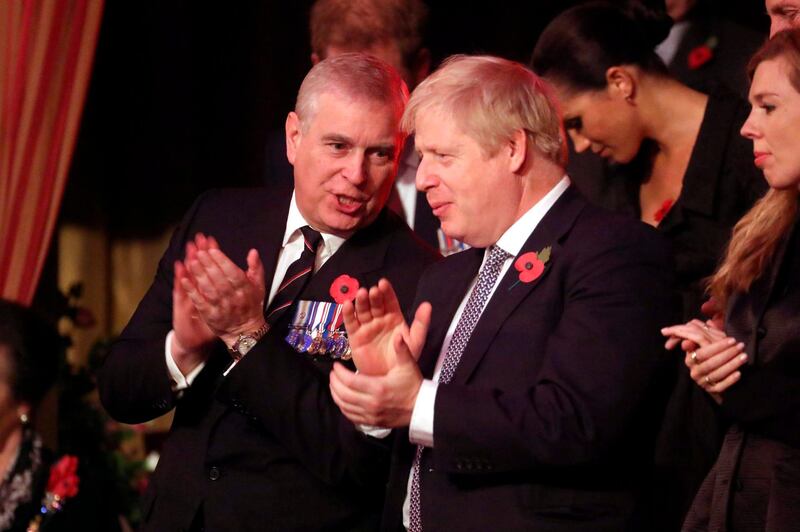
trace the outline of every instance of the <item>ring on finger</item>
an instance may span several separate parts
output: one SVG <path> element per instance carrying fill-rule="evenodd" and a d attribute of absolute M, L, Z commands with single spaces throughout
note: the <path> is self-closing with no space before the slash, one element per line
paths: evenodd
<path fill-rule="evenodd" d="M 692 351 L 690 354 L 690 357 L 693 363 L 697 364 L 697 353 L 696 351 Z"/>
<path fill-rule="evenodd" d="M 706 375 L 704 380 L 708 386 L 712 386 L 716 383 L 712 380 L 711 380 L 709 375 Z"/>

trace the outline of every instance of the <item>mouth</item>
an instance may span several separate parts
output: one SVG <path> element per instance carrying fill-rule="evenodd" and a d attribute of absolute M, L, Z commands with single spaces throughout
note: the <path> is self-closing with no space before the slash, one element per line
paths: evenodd
<path fill-rule="evenodd" d="M 346 214 L 352 214 L 363 208 L 367 201 L 367 198 L 353 198 L 355 197 L 339 194 L 334 194 L 336 201 L 338 210 Z"/>
<path fill-rule="evenodd" d="M 754 163 L 756 167 L 761 168 L 765 165 L 766 159 L 771 155 L 767 152 L 763 152 L 755 151 L 754 154 Z"/>
<path fill-rule="evenodd" d="M 440 202 L 428 200 L 433 213 L 438 219 L 443 215 L 450 203 L 446 202 Z"/>

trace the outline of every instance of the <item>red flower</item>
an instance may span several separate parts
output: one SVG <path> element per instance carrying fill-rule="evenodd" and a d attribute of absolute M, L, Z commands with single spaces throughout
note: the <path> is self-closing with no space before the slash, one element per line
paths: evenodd
<path fill-rule="evenodd" d="M 50 470 L 50 474 L 47 486 L 47 492 L 51 493 L 55 496 L 63 500 L 73 497 L 78 494 L 79 482 L 79 477 L 77 476 L 78 458 L 71 455 L 64 455 L 61 459 L 52 466 Z"/>
<path fill-rule="evenodd" d="M 529 283 L 540 277 L 544 270 L 546 264 L 550 257 L 551 246 L 549 246 L 538 252 L 528 252 L 522 255 L 515 261 L 514 266 L 519 273 L 519 281 L 525 283 Z"/>
<path fill-rule="evenodd" d="M 699 68 L 708 62 L 713 58 L 713 52 L 711 48 L 708 44 L 703 44 L 690 51 L 687 62 L 690 69 L 695 70 Z"/>
<path fill-rule="evenodd" d="M 667 198 L 662 204 L 660 208 L 655 212 L 654 216 L 654 220 L 660 223 L 663 219 L 668 213 L 673 205 L 673 200 Z"/>
<path fill-rule="evenodd" d="M 329 293 L 336 303 L 341 304 L 355 299 L 357 291 L 360 287 L 358 280 L 345 274 L 336 278 L 333 282 L 330 288 Z"/>

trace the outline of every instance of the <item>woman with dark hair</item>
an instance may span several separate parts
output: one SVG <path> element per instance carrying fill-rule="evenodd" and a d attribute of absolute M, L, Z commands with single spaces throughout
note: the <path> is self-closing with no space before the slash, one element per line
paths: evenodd
<path fill-rule="evenodd" d="M 724 87 L 707 96 L 674 80 L 653 48 L 668 34 L 672 21 L 663 10 L 650 9 L 640 2 L 628 2 L 624 8 L 609 2 L 591 2 L 564 11 L 544 30 L 532 54 L 532 68 L 553 85 L 561 102 L 565 127 L 578 153 L 589 149 L 608 161 L 597 201 L 607 208 L 636 217 L 656 227 L 672 243 L 685 320 L 698 316 L 705 298 L 704 280 L 714 272 L 734 224 L 767 188 L 749 157 L 750 146 L 738 133 L 748 113 L 748 104 Z M 718 417 L 712 401 L 695 386 L 686 371 L 680 371 L 665 415 L 655 457 L 659 470 L 654 485 L 664 518 L 654 527 L 668 530 L 677 528 L 719 450 L 727 423 Z"/>
<path fill-rule="evenodd" d="M 750 64 L 752 110 L 740 133 L 752 141 L 755 165 L 762 169 L 771 190 L 736 224 L 724 261 L 711 279 L 710 292 L 725 310 L 724 331 L 697 320 L 663 330 L 670 347 L 683 340 L 686 364 L 696 384 L 712 397 L 727 418 L 735 421 L 725 436 L 720 455 L 697 495 L 682 529 L 689 531 L 715 530 L 774 531 L 797 530 L 800 525 L 800 328 L 798 324 L 800 306 L 800 132 L 800 28 L 778 33 L 755 54 Z"/>
<path fill-rule="evenodd" d="M 0 300 L 0 531 L 14 530 L 27 530 L 29 525 L 40 512 L 49 477 L 49 460 L 39 437 L 32 428 L 32 422 L 39 402 L 55 381 L 58 369 L 58 355 L 62 347 L 61 339 L 53 327 L 34 316 L 32 312 L 12 302 Z"/>

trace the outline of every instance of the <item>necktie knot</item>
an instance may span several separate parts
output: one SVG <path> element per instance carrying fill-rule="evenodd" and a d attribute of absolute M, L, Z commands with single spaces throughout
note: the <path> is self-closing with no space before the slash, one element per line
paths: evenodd
<path fill-rule="evenodd" d="M 323 236 L 320 233 L 307 225 L 300 228 L 302 234 L 304 239 L 306 248 L 312 253 L 315 253 L 318 246 Z"/>

